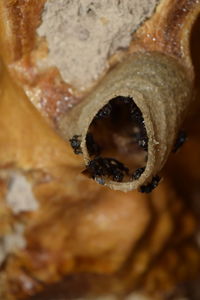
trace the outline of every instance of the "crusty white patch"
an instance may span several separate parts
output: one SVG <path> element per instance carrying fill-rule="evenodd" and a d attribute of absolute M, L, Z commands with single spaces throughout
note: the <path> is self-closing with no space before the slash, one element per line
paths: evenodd
<path fill-rule="evenodd" d="M 14 225 L 13 230 L 12 232 L 3 236 L 0 236 L 0 266 L 6 258 L 8 254 L 14 253 L 15 252 L 26 247 L 26 243 L 23 233 L 24 235 L 24 227 L 23 225 L 18 223 Z"/>
<path fill-rule="evenodd" d="M 38 30 L 39 36 L 46 36 L 49 48 L 49 54 L 47 59 L 39 63 L 40 66 L 44 66 L 53 65 L 58 67 L 65 81 L 73 85 L 80 90 L 90 87 L 95 80 L 101 76 L 108 67 L 106 59 L 119 49 L 128 47 L 132 38 L 132 34 L 145 19 L 151 16 L 158 2 L 158 0 L 71 0 L 47 0 L 43 14 L 42 22 Z"/>
<path fill-rule="evenodd" d="M 26 177 L 19 173 L 12 173 L 10 175 L 8 191 L 6 197 L 6 201 L 8 205 L 12 210 L 15 214 L 17 214 L 21 212 L 25 212 L 34 211 L 38 208 L 38 203 L 33 193 L 31 184 L 26 178 Z"/>

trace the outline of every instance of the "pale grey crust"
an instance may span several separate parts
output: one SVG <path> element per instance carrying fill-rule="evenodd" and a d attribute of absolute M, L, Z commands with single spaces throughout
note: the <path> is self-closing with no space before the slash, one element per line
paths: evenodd
<path fill-rule="evenodd" d="M 192 86 L 184 69 L 179 65 L 175 59 L 156 52 L 149 53 L 138 53 L 131 56 L 107 74 L 97 87 L 82 103 L 78 105 L 68 114 L 61 119 L 59 126 L 61 135 L 67 140 L 76 134 L 82 137 L 81 147 L 86 166 L 90 160 L 86 145 L 86 135 L 89 127 L 94 117 L 101 108 L 113 98 L 118 96 L 131 97 L 142 112 L 147 133 L 148 139 L 148 158 L 144 172 L 138 180 L 119 183 L 107 179 L 105 185 L 115 190 L 128 191 L 136 189 L 147 182 L 151 181 L 152 177 L 160 171 L 166 161 L 171 150 L 179 128 L 192 97 Z"/>
<path fill-rule="evenodd" d="M 16 217 L 16 219 L 14 223 L 6 234 L 0 234 L 0 268 L 6 259 L 7 259 L 8 255 L 18 252 L 26 247 L 26 241 L 24 233 L 26 228 L 24 223 L 17 219 L 20 213 L 32 212 L 38 209 L 39 203 L 35 197 L 32 188 L 32 184 L 24 174 L 18 170 L 11 169 L 7 168 L 8 169 L 0 169 L 0 180 L 7 182 L 7 191 L 5 195 L 5 202 L 8 207 Z"/>
<path fill-rule="evenodd" d="M 118 51 L 118 49 L 123 49 L 128 47 L 132 39 L 132 35 L 136 30 L 147 18 L 151 17 L 159 0 L 128 0 L 124 1 L 110 0 L 53 0 L 47 0 L 43 11 L 41 24 L 37 31 L 39 35 L 45 37 L 47 41 L 49 50 L 47 58 L 36 62 L 42 67 L 52 66 L 56 66 L 61 73 L 63 79 L 68 83 L 72 84 L 76 89 L 81 90 L 89 88 L 109 69 L 108 58 Z"/>

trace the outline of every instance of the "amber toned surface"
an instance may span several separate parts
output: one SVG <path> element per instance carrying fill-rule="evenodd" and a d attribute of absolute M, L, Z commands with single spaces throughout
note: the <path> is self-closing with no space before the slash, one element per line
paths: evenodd
<path fill-rule="evenodd" d="M 0 110 L 0 164 L 3 171 L 19 170 L 31 183 L 40 208 L 37 211 L 15 215 L 6 202 L 6 196 L 9 189 L 9 179 L 0 174 L 0 230 L 1 236 L 8 234 L 17 221 L 25 226 L 26 247 L 9 255 L 1 266 L 0 287 L 2 300 L 13 299 L 17 300 L 28 298 L 40 291 L 47 290 L 40 296 L 35 296 L 35 299 L 56 299 L 58 292 L 63 292 L 67 299 L 94 294 L 111 293 L 122 294 L 137 288 L 145 290 L 154 298 L 163 299 L 163 294 L 178 284 L 196 277 L 199 272 L 199 249 L 195 243 L 196 231 L 196 219 L 190 204 L 198 201 L 200 193 L 199 188 L 199 150 L 200 146 L 199 129 L 198 109 L 186 122 L 190 138 L 182 150 L 174 156 L 163 173 L 163 182 L 151 195 L 144 195 L 134 192 L 125 194 L 108 190 L 91 181 L 79 173 L 83 168 L 81 160 L 74 155 L 69 145 L 64 142 L 46 122 L 35 108 L 15 81 L 21 81 L 25 89 L 33 84 L 36 90 L 31 90 L 34 98 L 39 82 L 43 89 L 42 93 L 48 95 L 44 113 L 51 108 L 49 116 L 57 119 L 56 105 L 57 99 L 68 93 L 65 83 L 56 79 L 57 70 L 52 70 L 44 75 L 34 77 L 34 63 L 29 64 L 30 59 L 23 59 L 12 66 L 12 74 L 16 75 L 15 80 L 10 77 L 6 67 L 1 66 L 1 74 L 0 89 L 1 93 Z M 198 64 L 194 54 L 195 70 Z M 66 93 L 60 92 L 60 83 Z M 63 280 L 65 287 L 58 283 Z M 55 89 L 54 81 L 59 87 Z"/>
<path fill-rule="evenodd" d="M 9 65 L 14 77 L 23 87 L 31 102 L 41 111 L 44 116 L 49 118 L 50 121 L 54 123 L 61 113 L 65 112 L 75 104 L 80 96 L 76 92 L 72 90 L 71 86 L 63 81 L 57 69 L 53 67 L 39 72 L 36 63 L 37 59 L 46 55 L 48 50 L 47 46 L 44 40 L 39 39 L 36 34 L 36 29 L 41 21 L 41 15 L 45 0 L 40 1 L 8 0 L 10 1 L 3 0 L 0 4 L 0 23 L 1 39 L 0 37 L 1 55 L 5 61 Z"/>
<path fill-rule="evenodd" d="M 200 12 L 200 4 L 199 0 L 181 0 L 177 1 L 165 0 L 166 1 L 161 1 L 161 3 L 158 7 L 157 11 L 150 20 L 140 27 L 136 34 L 135 38 L 130 48 L 130 52 L 132 53 L 137 51 L 143 49 L 143 51 L 159 51 L 168 55 L 172 56 L 177 59 L 180 63 L 186 67 L 190 73 L 190 76 L 194 76 L 193 72 L 193 68 L 190 55 L 190 36 L 192 27 Z"/>

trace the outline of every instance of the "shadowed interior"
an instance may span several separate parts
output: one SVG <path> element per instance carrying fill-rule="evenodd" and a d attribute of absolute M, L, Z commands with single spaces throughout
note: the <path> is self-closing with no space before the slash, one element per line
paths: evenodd
<path fill-rule="evenodd" d="M 107 177 L 111 180 L 121 182 L 127 182 L 131 180 L 138 179 L 144 171 L 147 158 L 148 140 L 144 123 L 143 117 L 141 112 L 134 102 L 131 97 L 118 96 L 118 97 L 111 99 L 96 115 L 90 125 L 86 138 L 86 144 L 89 155 L 91 159 L 87 167 L 87 169 L 92 177 L 98 180 L 98 178 L 103 185 L 104 182 L 102 178 Z"/>

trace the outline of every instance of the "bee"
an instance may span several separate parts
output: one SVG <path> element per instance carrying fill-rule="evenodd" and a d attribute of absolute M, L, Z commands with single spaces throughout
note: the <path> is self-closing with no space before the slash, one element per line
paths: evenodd
<path fill-rule="evenodd" d="M 86 144 L 88 152 L 90 156 L 98 156 L 100 154 L 101 150 L 100 146 L 95 142 L 92 134 L 91 133 L 87 133 L 86 138 Z"/>
<path fill-rule="evenodd" d="M 148 151 L 148 136 L 147 138 L 146 132 L 145 132 L 140 129 L 140 131 L 133 134 L 134 139 L 137 143 L 139 146 L 140 147 L 145 151 Z"/>
<path fill-rule="evenodd" d="M 94 178 L 97 183 L 101 185 L 104 185 L 105 183 L 105 179 L 101 177 L 98 177 L 98 176 Z"/>
<path fill-rule="evenodd" d="M 100 120 L 106 118 L 108 118 L 110 115 L 112 111 L 112 107 L 110 103 L 109 103 L 105 105 L 104 104 L 103 108 L 99 110 L 95 117 L 95 120 Z"/>
<path fill-rule="evenodd" d="M 82 136 L 79 135 L 75 135 L 69 140 L 71 145 L 71 146 L 73 149 L 75 154 L 82 154 L 82 151 L 80 147 L 81 143 L 80 137 Z"/>
<path fill-rule="evenodd" d="M 187 138 L 187 135 L 185 131 L 181 130 L 179 133 L 174 145 L 172 152 L 175 153 L 176 153 L 185 142 Z"/>
<path fill-rule="evenodd" d="M 142 167 L 137 169 L 136 170 L 133 174 L 132 177 L 132 179 L 136 180 L 139 179 L 143 172 L 144 172 L 145 168 L 146 167 Z"/>
<path fill-rule="evenodd" d="M 135 126 L 135 131 L 132 135 L 134 139 L 141 148 L 146 151 L 148 150 L 148 138 L 145 126 L 144 124 L 144 120 L 141 112 L 137 106 L 132 101 L 131 108 L 131 118 L 133 122 L 134 120 Z"/>
<path fill-rule="evenodd" d="M 137 106 L 132 102 L 131 109 L 130 114 L 131 112 L 131 119 L 135 121 L 138 125 L 143 124 L 144 120 L 141 112 Z"/>
<path fill-rule="evenodd" d="M 146 129 L 144 128 L 140 128 L 136 127 L 137 131 L 132 134 L 131 135 L 138 145 L 140 147 L 145 151 L 148 151 L 148 138 L 146 133 Z"/>
<path fill-rule="evenodd" d="M 123 100 L 124 103 L 130 105 L 134 104 L 133 101 L 131 97 L 127 97 L 119 96 L 119 97 L 116 98 L 120 98 L 118 99 Z"/>
<path fill-rule="evenodd" d="M 106 158 L 98 157 L 92 160 L 91 160 L 87 166 L 87 170 L 92 178 L 94 179 L 98 178 L 98 182 L 99 181 L 99 177 L 106 176 L 112 178 L 113 181 L 122 182 L 125 175 L 128 174 L 129 170 L 129 169 L 122 164 L 122 163 L 115 159 L 111 158 Z"/>
<path fill-rule="evenodd" d="M 158 186 L 159 183 L 161 179 L 161 178 L 157 175 L 153 177 L 151 182 L 146 185 L 142 185 L 140 188 L 140 192 L 145 193 L 149 193 Z"/>

